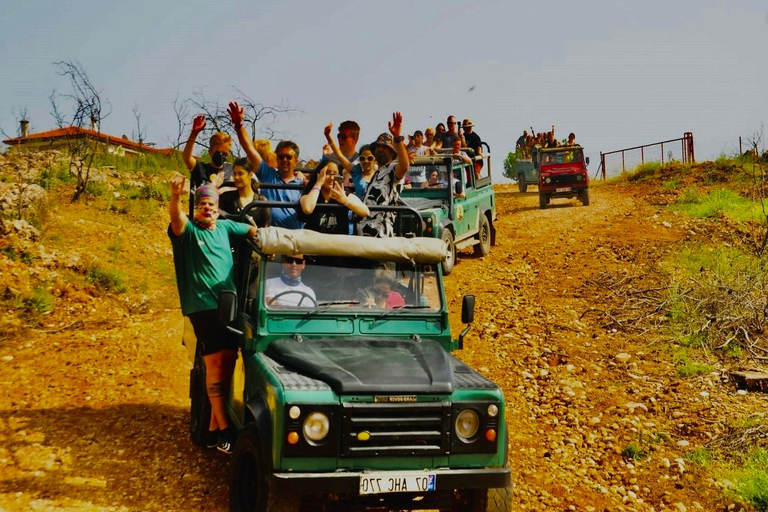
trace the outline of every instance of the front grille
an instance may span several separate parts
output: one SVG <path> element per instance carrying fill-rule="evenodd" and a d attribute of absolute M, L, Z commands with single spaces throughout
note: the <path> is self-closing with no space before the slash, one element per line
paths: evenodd
<path fill-rule="evenodd" d="M 435 403 L 387 404 L 344 404 L 341 453 L 341 457 L 400 456 L 411 456 L 418 455 L 431 456 L 448 454 L 450 449 L 451 415 L 450 404 Z M 359 437 L 360 432 L 366 434 Z"/>
<path fill-rule="evenodd" d="M 584 183 L 584 180 L 578 180 L 577 177 L 581 175 L 578 174 L 560 174 L 551 176 L 551 184 L 554 185 L 571 184 Z"/>

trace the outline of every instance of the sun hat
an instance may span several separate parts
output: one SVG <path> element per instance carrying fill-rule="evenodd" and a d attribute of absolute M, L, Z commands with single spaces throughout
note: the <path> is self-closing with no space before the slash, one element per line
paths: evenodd
<path fill-rule="evenodd" d="M 370 144 L 371 152 L 375 153 L 377 147 L 381 146 L 389 148 L 393 153 L 398 154 L 394 147 L 394 139 L 392 135 L 388 133 L 381 133 L 378 137 L 374 142 Z"/>

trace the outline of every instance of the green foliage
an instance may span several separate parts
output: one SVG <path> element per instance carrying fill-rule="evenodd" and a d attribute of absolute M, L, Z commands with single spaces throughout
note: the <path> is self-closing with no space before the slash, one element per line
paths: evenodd
<path fill-rule="evenodd" d="M 707 364 L 699 363 L 689 360 L 680 362 L 682 363 L 677 366 L 676 372 L 678 376 L 685 378 L 700 375 L 708 374 L 714 371 L 714 366 Z"/>
<path fill-rule="evenodd" d="M 141 199 L 150 200 L 156 200 L 166 202 L 170 200 L 170 186 L 166 183 L 152 182 L 142 187 L 138 192 L 137 197 Z"/>
<path fill-rule="evenodd" d="M 734 486 L 731 493 L 755 507 L 758 510 L 764 511 L 768 510 L 768 450 L 761 448 L 757 448 L 750 453 L 742 466 L 729 473 L 730 480 L 734 482 Z"/>
<path fill-rule="evenodd" d="M 108 186 L 103 182 L 90 179 L 86 185 L 86 192 L 89 196 L 97 198 L 106 196 L 109 192 Z"/>
<path fill-rule="evenodd" d="M 516 169 L 516 164 L 518 156 L 515 152 L 509 152 L 504 162 L 504 169 L 503 174 L 506 178 L 513 179 L 517 178 Z"/>
<path fill-rule="evenodd" d="M 697 448 L 691 452 L 685 455 L 684 458 L 688 461 L 699 466 L 706 466 L 710 464 L 714 459 L 713 455 L 711 451 L 705 448 Z"/>
<path fill-rule="evenodd" d="M 55 298 L 48 290 L 43 287 L 35 287 L 32 291 L 31 295 L 26 302 L 28 308 L 37 313 L 45 314 L 53 311 L 54 307 Z"/>
<path fill-rule="evenodd" d="M 649 162 L 639 165 L 626 173 L 626 179 L 631 182 L 634 181 L 645 181 L 656 177 L 656 176 L 662 168 L 661 164 L 658 162 Z"/>
<path fill-rule="evenodd" d="M 124 275 L 120 272 L 116 270 L 110 269 L 94 264 L 87 270 L 86 277 L 86 281 L 96 285 L 107 291 L 113 291 L 119 293 L 125 292 L 127 288 L 124 282 L 125 280 Z"/>
<path fill-rule="evenodd" d="M 703 194 L 694 189 L 688 189 L 681 197 L 673 209 L 682 211 L 692 217 L 700 218 L 717 216 L 721 214 L 738 221 L 750 221 L 759 219 L 762 215 L 759 203 L 747 199 L 730 190 L 720 189 Z"/>
<path fill-rule="evenodd" d="M 671 181 L 666 181 L 662 184 L 662 188 L 667 190 L 671 190 L 676 188 L 680 185 L 679 184 L 678 180 L 669 180 Z"/>
<path fill-rule="evenodd" d="M 687 377 L 713 372 L 711 365 L 696 362 L 699 358 L 693 354 L 697 350 L 711 351 L 723 358 L 737 358 L 748 352 L 747 347 L 756 340 L 762 340 L 763 323 L 768 302 L 768 277 L 764 270 L 766 260 L 730 247 L 712 247 L 702 244 L 689 244 L 665 259 L 661 264 L 669 281 L 662 301 L 665 315 L 668 320 L 669 332 L 676 340 L 676 345 L 672 349 L 678 376 Z"/>
<path fill-rule="evenodd" d="M 49 168 L 42 169 L 38 175 L 37 184 L 41 187 L 47 190 L 51 190 L 57 186 L 62 185 L 68 185 L 74 182 L 76 180 L 69 171 L 67 162 L 63 161 L 59 161 Z"/>
<path fill-rule="evenodd" d="M 644 459 L 648 454 L 647 449 L 637 443 L 630 443 L 622 450 L 621 454 L 624 458 L 638 461 Z"/>
<path fill-rule="evenodd" d="M 54 307 L 55 297 L 45 288 L 41 286 L 37 286 L 32 291 L 27 293 L 14 295 L 11 301 L 13 307 L 30 313 L 41 314 L 45 314 L 53 311 Z"/>

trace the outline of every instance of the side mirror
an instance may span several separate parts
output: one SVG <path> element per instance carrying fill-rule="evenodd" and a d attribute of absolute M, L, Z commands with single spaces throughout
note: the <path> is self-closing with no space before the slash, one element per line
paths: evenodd
<path fill-rule="evenodd" d="M 467 324 L 460 334 L 458 340 L 458 348 L 463 350 L 463 340 L 470 329 L 474 319 L 475 295 L 464 295 L 462 302 L 462 310 L 461 317 L 462 323 Z"/>
<path fill-rule="evenodd" d="M 467 324 L 472 323 L 474 319 L 475 297 L 474 295 L 464 295 L 462 302 L 462 306 L 461 319 L 462 323 Z"/>
<path fill-rule="evenodd" d="M 585 159 L 586 165 L 589 165 L 590 161 L 590 158 L 587 156 Z"/>
<path fill-rule="evenodd" d="M 223 290 L 219 292 L 218 307 L 218 318 L 223 324 L 228 325 L 234 321 L 237 309 L 237 295 L 235 291 Z"/>

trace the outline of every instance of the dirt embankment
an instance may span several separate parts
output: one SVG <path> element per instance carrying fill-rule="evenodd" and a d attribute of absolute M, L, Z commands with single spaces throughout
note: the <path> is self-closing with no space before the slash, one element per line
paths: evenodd
<path fill-rule="evenodd" d="M 498 187 L 497 245 L 481 260 L 464 253 L 447 282 L 453 328 L 458 330 L 462 294 L 477 295 L 476 321 L 459 356 L 502 385 L 508 401 L 509 447 L 516 488 L 515 510 L 716 510 L 728 504 L 713 481 L 681 457 L 717 434 L 722 416 L 765 407 L 764 398 L 738 395 L 717 374 L 681 381 L 657 344 L 604 328 L 589 308 L 600 308 L 607 295 L 588 282 L 602 271 L 622 273 L 653 259 L 690 234 L 682 220 L 647 204 L 630 189 L 594 189 L 590 207 L 582 207 L 575 201 L 555 201 L 548 210 L 539 210 L 535 193 L 521 194 L 506 186 Z M 18 511 L 35 510 L 227 510 L 227 456 L 196 448 L 188 442 L 187 358 L 179 342 L 181 323 L 172 282 L 149 278 L 144 306 L 132 308 L 114 301 L 93 301 L 50 323 L 42 323 L 20 336 L 0 337 L 0 510 Z M 135 259 L 168 259 L 163 219 L 154 219 L 145 227 L 145 239 L 130 242 L 151 247 Z M 648 456 L 640 462 L 628 461 L 618 452 L 642 439 L 655 439 Z M 2 271 L 18 276 L 24 266 L 6 261 Z M 110 231 L 109 220 L 91 220 L 104 223 L 94 233 Z M 56 306 L 68 311 L 65 292 Z"/>

